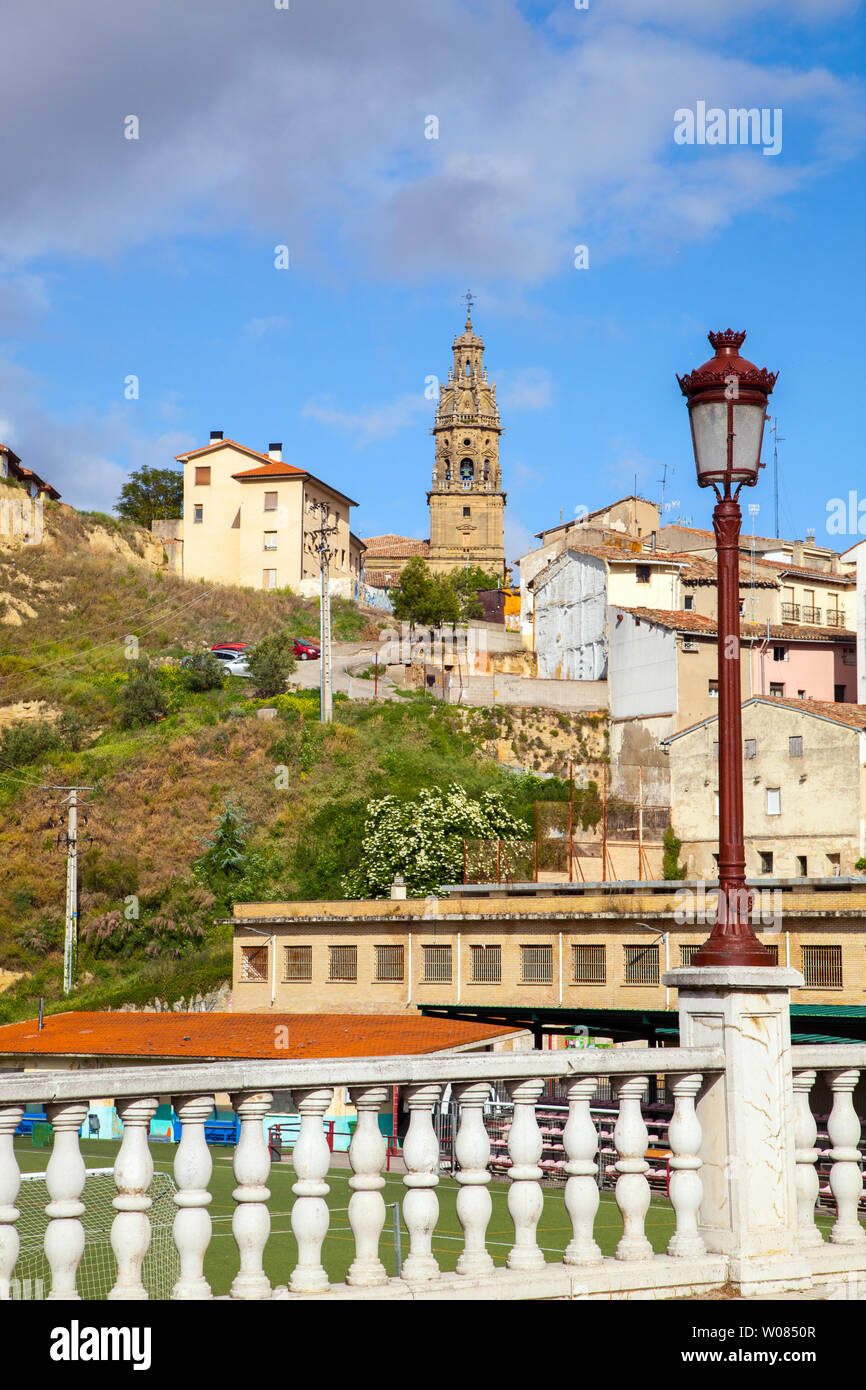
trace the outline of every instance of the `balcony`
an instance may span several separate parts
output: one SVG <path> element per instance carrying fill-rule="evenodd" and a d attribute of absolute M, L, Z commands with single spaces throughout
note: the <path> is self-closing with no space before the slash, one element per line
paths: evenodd
<path fill-rule="evenodd" d="M 854 1091 L 866 1063 L 866 1044 L 787 1048 L 784 986 L 761 997 L 762 1029 L 705 1027 L 721 986 L 708 980 L 706 998 L 695 986 L 682 1031 L 724 1037 L 726 1045 L 307 1061 L 265 1061 L 156 1065 L 87 1071 L 38 1071 L 0 1077 L 0 1300 L 13 1295 L 18 1247 L 15 1200 L 22 1180 L 12 1143 L 25 1103 L 42 1102 L 55 1138 L 48 1168 L 44 1253 L 53 1299 L 74 1298 L 85 1243 L 85 1168 L 78 1141 L 92 1097 L 113 1096 L 124 1136 L 114 1169 L 112 1300 L 148 1298 L 141 1271 L 151 1240 L 151 1190 L 154 1168 L 147 1133 L 160 1096 L 170 1095 L 183 1129 L 174 1160 L 175 1301 L 211 1299 L 203 1264 L 212 1236 L 209 1186 L 214 1166 L 204 1132 L 217 1093 L 229 1093 L 238 1121 L 231 1230 L 239 1253 L 229 1298 L 241 1300 L 414 1300 L 693 1297 L 736 1279 L 742 1291 L 831 1286 L 866 1271 L 866 1235 L 858 1217 L 862 1183 Z M 271 1157 L 263 1125 L 277 1092 L 289 1088 L 300 1116 L 292 1160 L 296 1178 L 291 1218 L 298 1260 L 279 1268 L 283 1281 L 272 1287 L 262 1262 L 291 1249 L 284 1234 L 272 1235 L 268 1204 Z M 337 1087 L 347 1087 L 358 1118 L 349 1149 L 351 1199 L 334 1238 L 343 1249 L 348 1221 L 353 1257 L 343 1284 L 331 1284 L 324 1262 L 331 1216 L 326 1200 L 331 1159 L 324 1118 Z M 379 1254 L 387 1212 L 382 1190 L 390 1156 L 377 1119 L 397 1085 L 411 1115 L 405 1139 L 402 1214 L 409 1247 L 391 1278 Z M 674 1102 L 662 1179 L 669 1189 L 673 1231 L 664 1254 L 655 1253 L 644 1228 L 654 1173 L 641 1103 L 651 1076 L 664 1076 Z M 439 1218 L 440 1138 L 434 1123 L 444 1088 L 450 1082 L 456 1127 L 453 1145 L 459 1229 L 456 1272 L 442 1272 L 433 1250 Z M 562 1168 L 561 1222 L 571 1236 L 561 1257 L 548 1260 L 536 1237 L 543 1206 L 542 1181 L 550 1167 Z M 562 1162 L 548 1163 L 537 1106 L 549 1078 L 557 1079 L 567 1105 L 567 1124 L 558 1131 Z M 809 1095 L 820 1072 L 832 1094 L 828 1182 L 822 1183 Z M 599 1172 L 612 1174 L 622 1228 L 614 1256 L 603 1256 L 598 1244 Z M 511 1231 L 488 1239 L 491 1179 L 506 1172 Z M 600 1130 L 590 1107 L 600 1078 L 608 1078 L 618 1108 L 613 1132 Z M 491 1085 L 504 1085 L 511 1121 L 491 1144 Z M 725 991 L 729 1007 L 751 1018 L 755 984 Z M 829 1201 L 835 1221 L 828 1242 L 814 1220 L 818 1196 Z M 767 1214 L 766 1229 L 752 1229 L 757 1200 Z"/>
<path fill-rule="evenodd" d="M 844 610 L 834 610 L 828 609 L 826 615 L 826 625 L 831 627 L 842 628 L 846 628 L 846 614 Z"/>
<path fill-rule="evenodd" d="M 789 603 L 782 603 L 781 608 L 782 622 L 800 622 L 801 609 L 800 605 Z"/>
<path fill-rule="evenodd" d="M 804 624 L 821 625 L 822 612 L 821 608 L 804 606 L 802 608 L 802 620 Z"/>

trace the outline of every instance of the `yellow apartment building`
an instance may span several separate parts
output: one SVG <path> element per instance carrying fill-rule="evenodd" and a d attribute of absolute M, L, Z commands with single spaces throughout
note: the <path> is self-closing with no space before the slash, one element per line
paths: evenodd
<path fill-rule="evenodd" d="M 212 431 L 209 444 L 176 457 L 184 469 L 183 567 L 184 577 L 261 589 L 289 588 L 308 597 L 319 592 L 320 578 L 319 561 L 310 544 L 310 534 L 320 519 L 310 511 L 310 503 L 326 503 L 329 524 L 337 528 L 331 538 L 331 592 L 351 598 L 361 577 L 363 543 L 350 532 L 350 509 L 358 503 L 309 472 L 283 460 L 281 443 L 270 443 L 268 454 L 262 454 Z"/>

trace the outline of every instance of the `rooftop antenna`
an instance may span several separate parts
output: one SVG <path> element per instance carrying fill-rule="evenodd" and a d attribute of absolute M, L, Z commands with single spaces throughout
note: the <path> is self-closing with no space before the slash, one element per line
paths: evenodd
<path fill-rule="evenodd" d="M 760 512 L 760 503 L 748 503 L 749 514 L 752 518 L 751 552 L 750 563 L 750 621 L 755 622 L 755 611 L 754 594 L 756 578 L 755 568 L 756 556 L 755 518 Z"/>
<path fill-rule="evenodd" d="M 774 484 L 775 506 L 775 536 L 778 540 L 780 535 L 779 514 L 779 480 L 778 447 L 779 443 L 784 441 L 784 437 L 778 433 L 778 418 L 775 417 L 770 428 L 774 438 Z"/>
<path fill-rule="evenodd" d="M 666 484 L 666 478 L 669 467 L 666 463 L 663 466 L 663 476 L 661 480 L 661 500 L 660 513 L 662 524 L 664 524 L 665 496 Z M 675 470 L 672 466 L 670 470 L 673 474 Z"/>

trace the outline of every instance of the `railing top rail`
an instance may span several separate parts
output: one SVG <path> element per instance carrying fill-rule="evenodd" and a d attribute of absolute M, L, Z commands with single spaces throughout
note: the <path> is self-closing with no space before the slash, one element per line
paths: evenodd
<path fill-rule="evenodd" d="M 798 1044 L 791 1047 L 792 1065 L 795 1070 L 813 1069 L 822 1070 L 845 1068 L 866 1068 L 866 1041 L 837 1044 Z"/>
<path fill-rule="evenodd" d="M 248 1090 L 268 1091 L 326 1086 L 401 1085 L 425 1082 L 459 1083 L 465 1081 L 631 1074 L 706 1073 L 724 1071 L 725 1057 L 722 1048 L 627 1048 L 604 1050 L 529 1051 L 510 1053 L 468 1053 L 426 1057 L 341 1058 L 326 1060 L 253 1060 L 132 1066 L 81 1070 L 37 1070 L 15 1073 L 0 1073 L 0 1104 L 61 1100 L 89 1100 L 93 1097 L 165 1096 Z"/>

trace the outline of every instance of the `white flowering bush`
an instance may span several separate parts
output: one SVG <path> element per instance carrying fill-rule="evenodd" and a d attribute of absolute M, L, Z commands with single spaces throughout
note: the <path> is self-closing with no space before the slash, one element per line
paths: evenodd
<path fill-rule="evenodd" d="M 368 803 L 360 865 L 342 879 L 347 898 L 389 897 L 394 876 L 402 874 L 409 896 L 419 897 L 438 892 L 442 885 L 462 880 L 464 839 L 500 839 L 508 844 L 526 839 L 527 827 L 511 814 L 499 792 L 484 792 L 479 799 L 471 799 L 463 787 L 455 783 L 444 789 L 424 789 L 413 801 L 401 801 L 391 795 Z"/>

